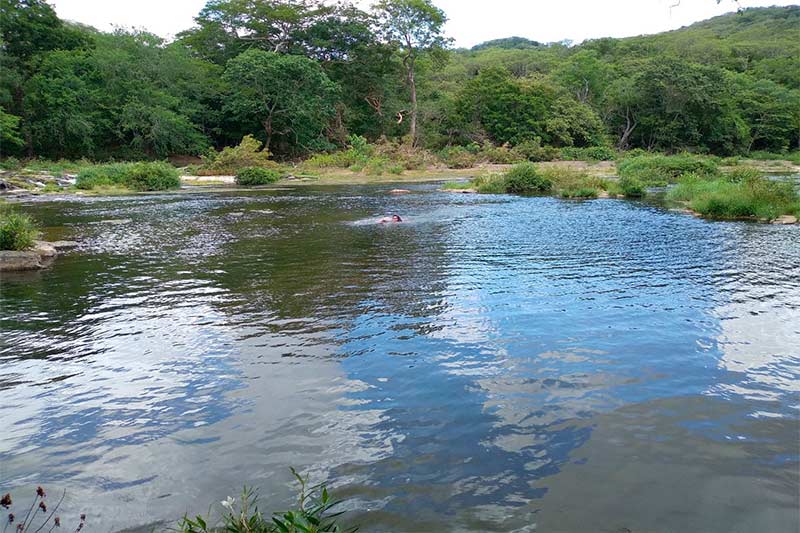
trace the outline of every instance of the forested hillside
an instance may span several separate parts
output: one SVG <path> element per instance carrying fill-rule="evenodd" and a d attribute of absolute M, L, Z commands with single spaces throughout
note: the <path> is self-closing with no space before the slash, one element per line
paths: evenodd
<path fill-rule="evenodd" d="M 0 147 L 3 156 L 61 158 L 138 159 L 201 154 L 209 149 L 238 144 L 245 135 L 254 134 L 278 158 L 295 158 L 344 146 L 349 135 L 361 135 L 370 140 L 402 138 L 434 151 L 456 145 L 537 143 L 557 147 L 609 146 L 675 152 L 685 150 L 725 155 L 760 150 L 779 152 L 797 148 L 800 141 L 800 6 L 744 10 L 663 34 L 623 39 L 598 39 L 575 46 L 513 38 L 497 40 L 468 50 L 451 50 L 442 29 L 447 16 L 426 0 L 381 0 L 370 13 L 345 3 L 332 6 L 309 0 L 261 1 L 211 0 L 196 18 L 196 26 L 181 33 L 173 43 L 140 31 L 104 32 L 60 20 L 43 0 L 0 0 L 2 23 L 2 58 L 0 79 Z"/>

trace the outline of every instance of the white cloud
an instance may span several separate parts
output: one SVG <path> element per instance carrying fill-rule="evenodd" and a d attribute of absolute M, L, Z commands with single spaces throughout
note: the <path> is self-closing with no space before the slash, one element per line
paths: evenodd
<path fill-rule="evenodd" d="M 447 34 L 454 38 L 456 45 L 468 47 L 492 39 L 517 35 L 544 42 L 558 41 L 568 39 L 577 42 L 587 39 L 607 36 L 622 37 L 670 30 L 743 7 L 774 5 L 791 5 L 793 1 L 763 0 L 724 0 L 719 4 L 713 0 L 444 0 L 434 0 L 448 15 Z M 115 26 L 144 28 L 168 38 L 193 25 L 193 18 L 205 4 L 205 0 L 63 0 L 51 0 L 60 17 L 94 26 L 102 30 L 108 30 Z M 368 5 L 370 0 L 359 0 L 359 4 Z"/>

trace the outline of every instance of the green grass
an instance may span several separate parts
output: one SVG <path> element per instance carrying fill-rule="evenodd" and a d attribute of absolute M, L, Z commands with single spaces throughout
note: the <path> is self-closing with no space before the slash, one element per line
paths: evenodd
<path fill-rule="evenodd" d="M 593 147 L 578 148 L 576 147 L 566 147 L 561 149 L 561 159 L 564 160 L 589 161 L 614 161 L 617 157 L 617 152 L 610 147 L 600 146 L 595 146 Z"/>
<path fill-rule="evenodd" d="M 694 211 L 706 217 L 718 219 L 755 219 L 772 220 L 783 214 L 796 214 L 800 200 L 792 184 L 784 182 L 777 182 L 761 177 L 751 177 L 742 181 L 731 181 L 723 178 L 717 179 L 708 179 L 695 175 L 687 175 L 667 195 L 668 200 L 686 203 Z"/>
<path fill-rule="evenodd" d="M 0 250 L 22 251 L 32 247 L 35 240 L 39 237 L 39 233 L 37 225 L 31 217 L 17 212 L 5 205 L 0 205 Z"/>
<path fill-rule="evenodd" d="M 76 188 L 84 190 L 97 190 L 103 188 L 118 188 L 122 187 L 139 191 L 156 191 L 180 188 L 180 180 L 177 170 L 166 162 L 138 162 L 136 163 L 114 163 L 83 168 L 78 175 L 76 181 Z"/>
<path fill-rule="evenodd" d="M 747 158 L 755 160 L 770 161 L 784 160 L 789 161 L 796 165 L 800 165 L 800 150 L 794 150 L 796 151 L 782 153 L 778 153 L 762 151 L 753 151 L 746 155 Z"/>
<path fill-rule="evenodd" d="M 540 173 L 535 165 L 526 161 L 513 166 L 505 175 L 505 191 L 512 194 L 536 194 L 549 192 L 553 187 L 553 182 L 547 177 Z"/>
<path fill-rule="evenodd" d="M 625 197 L 632 198 L 640 198 L 646 195 L 646 188 L 643 182 L 637 178 L 633 177 L 621 177 L 618 184 L 621 192 Z"/>
<path fill-rule="evenodd" d="M 627 157 L 618 164 L 618 172 L 621 178 L 634 178 L 647 185 L 661 186 L 675 182 L 684 174 L 692 173 L 709 177 L 718 175 L 719 171 L 718 166 L 713 158 L 683 154 L 670 156 L 662 155 L 636 155 Z"/>
<path fill-rule="evenodd" d="M 244 186 L 259 186 L 271 184 L 276 182 L 281 178 L 281 174 L 278 170 L 256 167 L 245 167 L 238 172 L 236 176 L 236 184 Z"/>

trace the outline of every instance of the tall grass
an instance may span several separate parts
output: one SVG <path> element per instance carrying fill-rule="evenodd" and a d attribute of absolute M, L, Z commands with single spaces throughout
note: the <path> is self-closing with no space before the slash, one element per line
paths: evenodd
<path fill-rule="evenodd" d="M 772 220 L 782 215 L 796 213 L 800 199 L 792 184 L 774 181 L 761 177 L 752 177 L 739 181 L 733 181 L 726 179 L 706 179 L 694 173 L 683 177 L 675 188 L 669 191 L 667 195 L 668 200 L 687 203 L 693 211 L 710 218 L 727 219 L 757 219 Z"/>
<path fill-rule="evenodd" d="M 35 240 L 39 238 L 39 232 L 36 222 L 28 215 L 19 213 L 4 205 L 0 205 L 0 250 L 22 251 L 31 248 L 34 244 Z"/>

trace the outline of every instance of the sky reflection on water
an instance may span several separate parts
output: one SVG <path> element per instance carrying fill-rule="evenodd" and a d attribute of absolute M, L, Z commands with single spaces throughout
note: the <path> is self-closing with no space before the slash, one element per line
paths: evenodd
<path fill-rule="evenodd" d="M 334 483 L 366 531 L 548 531 L 623 530 L 784 531 L 797 530 L 800 339 L 800 227 L 705 222 L 643 203 L 452 195 L 419 185 L 410 196 L 392 197 L 381 187 L 350 187 L 258 193 L 198 194 L 44 203 L 27 206 L 55 234 L 82 237 L 82 248 L 41 273 L 4 277 L 0 300 L 0 413 L 7 429 L 0 436 L 0 489 L 44 484 L 68 488 L 71 508 L 90 500 L 89 522 L 104 531 L 140 526 L 207 509 L 207 505 L 254 483 L 275 507 L 290 503 L 290 465 Z M 410 222 L 391 226 L 358 223 L 396 210 Z"/>

